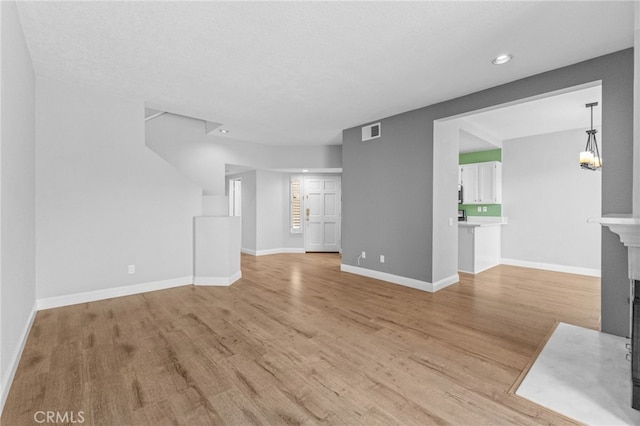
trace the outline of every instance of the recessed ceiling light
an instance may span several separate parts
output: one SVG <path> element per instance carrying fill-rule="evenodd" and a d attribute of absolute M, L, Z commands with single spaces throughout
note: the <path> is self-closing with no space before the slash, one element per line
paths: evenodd
<path fill-rule="evenodd" d="M 306 173 L 307 171 L 308 173 L 308 169 L 303 169 L 302 172 Z"/>
<path fill-rule="evenodd" d="M 501 54 L 492 60 L 492 63 L 496 65 L 501 65 L 506 63 L 512 60 L 513 59 L 513 55 L 509 54 Z"/>
<path fill-rule="evenodd" d="M 224 129 L 220 129 L 219 132 L 225 134 L 229 133 L 229 130 Z"/>

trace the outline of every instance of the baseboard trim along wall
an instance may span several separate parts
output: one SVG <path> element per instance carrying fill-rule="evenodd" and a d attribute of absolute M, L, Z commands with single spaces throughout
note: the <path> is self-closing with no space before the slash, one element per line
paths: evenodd
<path fill-rule="evenodd" d="M 227 277 L 194 277 L 193 284 L 201 286 L 229 286 L 231 285 L 243 276 L 240 270 L 231 276 Z"/>
<path fill-rule="evenodd" d="M 153 282 L 130 285 L 93 291 L 53 297 L 37 299 L 37 310 L 41 310 L 107 299 L 160 290 L 193 284 L 193 276 L 186 276 L 172 279 Z"/>
<path fill-rule="evenodd" d="M 432 284 L 434 290 L 433 291 L 435 292 L 447 287 L 460 281 L 460 278 L 458 274 L 455 274 L 450 276 L 443 279 L 439 280 Z"/>
<path fill-rule="evenodd" d="M 428 282 L 378 271 L 344 264 L 341 264 L 341 271 L 355 274 L 384 281 L 433 293 L 459 281 L 458 275 L 453 276 L 440 280 L 435 283 Z"/>
<path fill-rule="evenodd" d="M 601 269 L 594 269 L 570 266 L 554 264 L 535 262 L 520 260 L 517 259 L 501 258 L 500 263 L 505 265 L 516 266 L 560 272 L 597 277 L 601 277 Z"/>
<path fill-rule="evenodd" d="M 8 365 L 8 370 L 6 374 L 2 379 L 0 383 L 0 414 L 2 413 L 9 391 L 17 370 L 24 348 L 37 313 L 37 302 L 35 301 L 27 321 L 23 328 L 18 346 L 15 349 Z"/>
<path fill-rule="evenodd" d="M 255 256 L 269 255 L 274 254 L 282 254 L 289 253 L 298 254 L 302 254 L 306 253 L 305 248 L 280 248 L 259 250 L 255 250 L 244 248 L 242 248 L 241 251 L 243 253 Z"/>

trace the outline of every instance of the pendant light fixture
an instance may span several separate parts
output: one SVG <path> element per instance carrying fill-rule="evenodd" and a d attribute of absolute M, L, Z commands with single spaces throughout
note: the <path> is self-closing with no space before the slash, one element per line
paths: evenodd
<path fill-rule="evenodd" d="M 600 155 L 596 139 L 597 130 L 593 129 L 593 107 L 599 104 L 595 102 L 584 105 L 588 108 L 591 108 L 591 129 L 586 131 L 588 135 L 586 146 L 584 151 L 580 152 L 579 162 L 582 169 L 595 171 L 601 169 L 602 165 L 602 159 Z"/>

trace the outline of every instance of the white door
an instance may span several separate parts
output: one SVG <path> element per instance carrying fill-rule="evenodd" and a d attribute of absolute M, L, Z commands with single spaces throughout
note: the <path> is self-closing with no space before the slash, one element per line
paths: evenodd
<path fill-rule="evenodd" d="M 304 184 L 305 250 L 309 252 L 340 252 L 341 246 L 341 179 L 338 175 L 330 177 L 305 177 Z"/>

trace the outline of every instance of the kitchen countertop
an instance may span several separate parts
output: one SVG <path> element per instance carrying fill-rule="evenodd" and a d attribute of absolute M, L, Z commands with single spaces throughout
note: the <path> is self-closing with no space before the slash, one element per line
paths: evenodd
<path fill-rule="evenodd" d="M 461 227 L 478 227 L 497 226 L 506 225 L 508 222 L 506 217 L 473 217 L 473 215 L 471 220 L 468 216 L 467 221 L 459 221 L 458 224 Z"/>

